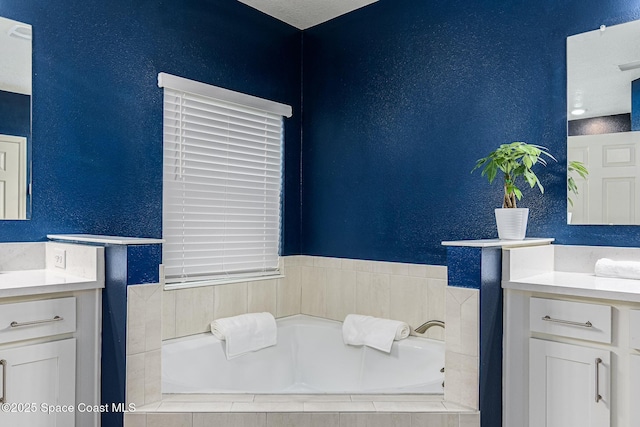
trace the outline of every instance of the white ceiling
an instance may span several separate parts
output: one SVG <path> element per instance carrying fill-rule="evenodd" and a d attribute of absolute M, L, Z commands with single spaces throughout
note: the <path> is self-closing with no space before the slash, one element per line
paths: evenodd
<path fill-rule="evenodd" d="M 581 118 L 587 118 L 627 113 L 631 112 L 631 81 L 640 78 L 640 68 L 627 71 L 620 71 L 619 65 L 640 61 L 640 20 L 613 26 L 576 35 L 567 38 L 567 116 L 569 120 Z M 586 108 L 586 113 L 580 116 L 572 116 L 571 111 L 577 107 Z"/>
<path fill-rule="evenodd" d="M 306 29 L 375 2 L 378 0 L 239 0 L 239 1 L 302 30 Z"/>
<path fill-rule="evenodd" d="M 8 32 L 16 25 L 31 27 L 30 25 L 23 24 L 12 20 L 0 17 L 0 90 L 30 95 L 31 93 L 32 65 L 31 61 L 32 53 L 31 40 L 22 39 L 9 36 Z"/>

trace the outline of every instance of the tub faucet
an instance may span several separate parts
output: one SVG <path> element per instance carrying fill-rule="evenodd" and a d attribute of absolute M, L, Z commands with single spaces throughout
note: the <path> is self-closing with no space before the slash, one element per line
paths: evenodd
<path fill-rule="evenodd" d="M 444 330 L 445 326 L 445 322 L 438 320 L 429 320 L 418 327 L 414 329 L 414 332 L 422 334 L 426 333 L 426 331 L 432 327 L 437 326 L 442 327 Z"/>

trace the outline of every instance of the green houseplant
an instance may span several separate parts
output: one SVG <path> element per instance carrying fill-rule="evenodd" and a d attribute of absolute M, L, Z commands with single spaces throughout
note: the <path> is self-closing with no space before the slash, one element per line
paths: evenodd
<path fill-rule="evenodd" d="M 575 181 L 575 174 L 579 175 L 581 178 L 586 180 L 589 173 L 588 169 L 582 162 L 573 160 L 575 161 L 569 161 L 567 167 L 567 194 L 568 208 L 574 206 L 571 196 L 572 192 L 574 196 L 578 196 L 579 194 L 577 185 Z M 573 212 L 569 211 L 567 213 L 567 223 L 571 224 Z"/>
<path fill-rule="evenodd" d="M 582 162 L 578 161 L 569 161 L 567 167 L 567 199 L 570 206 L 573 206 L 573 202 L 571 198 L 570 193 L 572 193 L 576 196 L 578 196 L 578 188 L 574 179 L 573 173 L 577 173 L 581 178 L 586 179 L 589 174 L 588 170 Z"/>
<path fill-rule="evenodd" d="M 517 203 L 522 197 L 522 192 L 519 187 L 520 183 L 523 179 L 532 188 L 537 186 L 542 194 L 545 190 L 532 168 L 538 164 L 547 166 L 547 159 L 557 160 L 544 147 L 523 142 L 513 142 L 509 144 L 503 144 L 483 158 L 477 160 L 472 172 L 478 169 L 482 169 L 481 175 L 486 177 L 491 184 L 500 173 L 503 179 L 503 196 L 502 209 L 496 209 L 496 219 L 498 227 L 499 239 L 523 239 L 526 233 L 526 227 L 528 216 L 528 208 L 522 209 L 517 209 Z"/>

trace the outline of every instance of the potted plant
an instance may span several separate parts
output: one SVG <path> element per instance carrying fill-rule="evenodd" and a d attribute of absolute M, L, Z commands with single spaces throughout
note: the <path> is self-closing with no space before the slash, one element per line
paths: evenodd
<path fill-rule="evenodd" d="M 493 182 L 500 171 L 503 176 L 503 184 L 504 190 L 502 207 L 495 210 L 499 238 L 507 240 L 521 240 L 525 238 L 529 209 L 525 208 L 521 209 L 517 208 L 517 202 L 522 198 L 522 192 L 518 186 L 519 182 L 518 178 L 522 177 L 532 187 L 537 186 L 542 194 L 544 192 L 544 188 L 532 168 L 537 164 L 547 165 L 545 157 L 556 160 L 544 147 L 523 142 L 513 142 L 509 144 L 503 144 L 493 151 L 486 157 L 479 159 L 472 171 L 482 168 L 481 175 L 487 177 L 489 184 Z"/>
<path fill-rule="evenodd" d="M 578 188 L 573 176 L 576 172 L 581 178 L 586 179 L 589 173 L 587 168 L 582 162 L 578 161 L 569 161 L 567 167 L 567 200 L 569 205 L 573 208 L 573 202 L 570 195 L 572 193 L 576 196 L 578 196 Z M 567 223 L 571 224 L 572 216 L 572 212 L 567 212 Z"/>

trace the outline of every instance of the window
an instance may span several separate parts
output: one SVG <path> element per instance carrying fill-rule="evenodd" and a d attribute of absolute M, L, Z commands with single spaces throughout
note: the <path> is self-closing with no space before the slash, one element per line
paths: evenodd
<path fill-rule="evenodd" d="M 159 86 L 164 87 L 163 188 L 163 261 L 167 286 L 174 287 L 238 280 L 278 274 L 281 212 L 283 124 L 283 116 L 291 117 L 291 108 L 285 105 L 170 75 L 160 72 Z"/>

